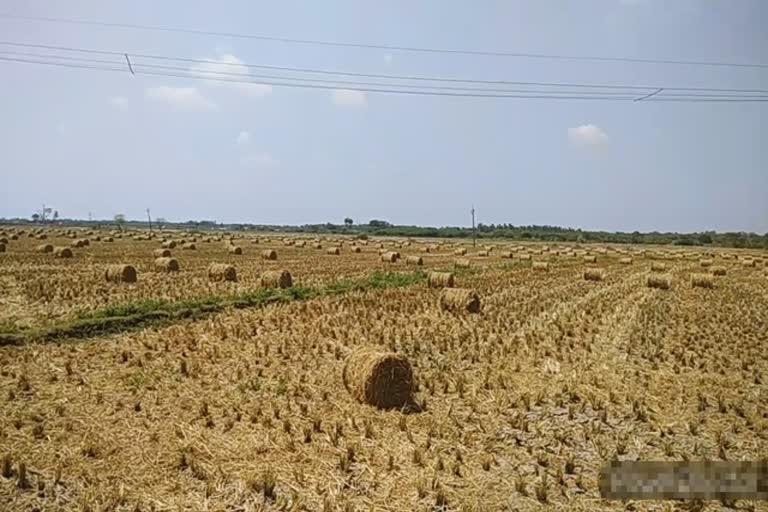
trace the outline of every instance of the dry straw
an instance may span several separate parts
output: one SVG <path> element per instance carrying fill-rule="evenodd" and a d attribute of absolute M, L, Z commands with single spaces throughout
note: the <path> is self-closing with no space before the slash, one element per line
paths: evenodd
<path fill-rule="evenodd" d="M 242 248 L 238 246 L 232 245 L 231 244 L 228 248 L 228 252 L 231 254 L 236 255 L 242 255 Z"/>
<path fill-rule="evenodd" d="M 384 252 L 381 256 L 381 261 L 384 262 L 391 263 L 395 263 L 397 260 L 397 253 L 390 251 L 386 252 Z"/>
<path fill-rule="evenodd" d="M 355 246 L 352 248 L 352 252 L 355 253 L 361 253 L 361 248 L 359 246 Z"/>
<path fill-rule="evenodd" d="M 171 251 L 168 249 L 159 248 L 161 249 L 157 249 L 153 250 L 153 256 L 156 258 L 167 258 L 171 257 Z"/>
<path fill-rule="evenodd" d="M 711 270 L 714 276 L 725 276 L 727 273 L 726 267 L 722 266 L 712 266 Z"/>
<path fill-rule="evenodd" d="M 288 288 L 292 286 L 293 282 L 291 274 L 286 270 L 274 270 L 272 271 L 267 271 L 262 274 L 260 280 L 262 286 L 266 288 Z"/>
<path fill-rule="evenodd" d="M 53 255 L 57 258 L 71 258 L 73 257 L 73 253 L 71 249 L 66 247 L 55 247 L 53 250 Z"/>
<path fill-rule="evenodd" d="M 104 274 L 106 281 L 116 283 L 133 283 L 137 281 L 137 271 L 133 266 L 124 264 L 115 264 L 107 267 Z"/>
<path fill-rule="evenodd" d="M 237 280 L 237 273 L 235 268 L 233 265 L 222 263 L 212 263 L 208 268 L 208 277 L 210 281 L 218 282 L 229 281 L 233 282 Z"/>
<path fill-rule="evenodd" d="M 587 256 L 583 256 L 583 261 L 587 263 L 596 263 L 597 261 L 597 257 L 594 255 L 585 255 Z"/>
<path fill-rule="evenodd" d="M 692 287 L 697 287 L 708 288 L 710 289 L 714 287 L 714 277 L 709 274 L 699 273 L 691 274 L 691 281 Z"/>
<path fill-rule="evenodd" d="M 172 240 L 166 240 L 168 241 L 164 241 L 161 245 L 162 248 L 172 249 L 176 247 L 176 242 Z"/>
<path fill-rule="evenodd" d="M 476 313 L 480 313 L 481 304 L 479 296 L 474 290 L 461 288 L 444 288 L 441 292 L 439 299 L 439 305 L 441 310 L 446 311 Z"/>
<path fill-rule="evenodd" d="M 483 251 L 479 251 L 477 254 L 478 257 L 488 257 L 490 253 L 490 252 L 486 250 L 481 250 Z"/>
<path fill-rule="evenodd" d="M 262 259 L 269 260 L 277 260 L 277 252 L 272 249 L 268 249 L 263 251 L 262 250 L 261 255 Z"/>
<path fill-rule="evenodd" d="M 342 374 L 344 386 L 352 396 L 360 402 L 384 409 L 399 408 L 412 404 L 415 385 L 414 375 L 409 361 L 402 355 L 380 351 L 375 348 L 366 347 L 357 350 L 349 354 L 346 359 Z"/>
<path fill-rule="evenodd" d="M 433 271 L 428 274 L 428 286 L 431 288 L 450 288 L 454 287 L 455 278 L 453 274 L 449 272 L 437 272 Z"/>
<path fill-rule="evenodd" d="M 653 262 L 651 265 L 650 270 L 653 272 L 664 272 L 667 270 L 667 266 L 663 263 L 657 262 Z"/>
<path fill-rule="evenodd" d="M 707 268 L 711 266 L 712 266 L 713 262 L 711 259 L 701 259 L 699 262 L 700 266 L 703 268 Z"/>
<path fill-rule="evenodd" d="M 543 271 L 545 272 L 549 270 L 549 262 L 544 262 L 536 261 L 532 263 L 532 269 L 535 271 Z"/>
<path fill-rule="evenodd" d="M 43 253 L 49 253 L 53 252 L 54 248 L 53 245 L 49 244 L 41 244 L 36 247 L 36 252 Z"/>
<path fill-rule="evenodd" d="M 672 280 L 671 276 L 667 275 L 655 274 L 651 274 L 647 276 L 646 284 L 648 287 L 660 289 L 667 290 L 671 288 Z"/>
<path fill-rule="evenodd" d="M 340 255 L 340 251 L 339 247 L 331 247 L 326 250 L 326 254 L 331 255 Z"/>
<path fill-rule="evenodd" d="M 466 258 L 458 258 L 460 259 L 456 259 L 454 263 L 455 267 L 460 268 L 469 268 L 471 264 L 470 260 Z"/>
<path fill-rule="evenodd" d="M 586 268 L 583 273 L 583 279 L 590 281 L 603 281 L 606 275 L 605 270 L 601 268 Z"/>
<path fill-rule="evenodd" d="M 183 250 L 196 250 L 197 248 L 195 243 L 188 243 L 181 246 Z"/>
<path fill-rule="evenodd" d="M 625 265 L 630 265 L 633 263 L 633 259 L 629 257 L 623 257 L 625 258 L 620 258 L 619 263 Z"/>
<path fill-rule="evenodd" d="M 419 256 L 411 255 L 413 256 L 407 256 L 405 260 L 406 264 L 415 265 L 419 265 L 417 266 L 423 265 L 423 259 Z"/>
<path fill-rule="evenodd" d="M 519 254 L 518 257 L 518 259 L 523 261 L 527 261 L 531 260 L 531 255 L 529 254 Z"/>
<path fill-rule="evenodd" d="M 180 269 L 178 261 L 176 259 L 169 257 L 161 257 L 154 260 L 154 267 L 156 271 L 165 272 L 176 272 Z"/>
<path fill-rule="evenodd" d="M 459 248 L 455 250 L 454 251 L 454 255 L 464 256 L 467 252 L 467 249 L 465 248 Z"/>

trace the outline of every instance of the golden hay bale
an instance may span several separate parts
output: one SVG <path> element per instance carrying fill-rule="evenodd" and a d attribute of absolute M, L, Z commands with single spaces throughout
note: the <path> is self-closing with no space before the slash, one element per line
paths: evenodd
<path fill-rule="evenodd" d="M 667 266 L 665 264 L 657 262 L 653 262 L 651 265 L 650 270 L 653 272 L 664 272 L 667 270 Z"/>
<path fill-rule="evenodd" d="M 111 236 L 103 238 L 105 239 L 102 240 L 107 243 L 113 243 L 114 241 L 114 237 Z"/>
<path fill-rule="evenodd" d="M 242 255 L 242 248 L 238 246 L 233 245 L 230 245 L 227 251 L 231 254 L 238 255 Z"/>
<path fill-rule="evenodd" d="M 420 248 L 420 251 L 424 253 L 430 253 L 431 250 L 429 246 L 425 246 Z"/>
<path fill-rule="evenodd" d="M 289 240 L 284 240 L 283 242 L 285 246 L 290 246 L 294 245 L 295 241 L 293 240 L 287 239 Z"/>
<path fill-rule="evenodd" d="M 454 266 L 458 268 L 470 268 L 471 263 L 469 259 L 465 258 L 459 258 L 454 261 Z"/>
<path fill-rule="evenodd" d="M 488 252 L 489 253 L 493 251 L 494 247 L 495 246 L 487 245 L 485 247 L 484 245 L 484 250 Z"/>
<path fill-rule="evenodd" d="M 66 247 L 56 247 L 53 249 L 53 253 L 54 257 L 59 258 L 71 258 L 73 257 L 73 253 L 71 249 Z"/>
<path fill-rule="evenodd" d="M 583 279 L 590 281 L 603 281 L 606 275 L 605 270 L 601 268 L 586 268 L 583 273 Z"/>
<path fill-rule="evenodd" d="M 133 283 L 137 281 L 137 271 L 132 265 L 115 264 L 107 267 L 104 274 L 106 281 L 116 283 Z"/>
<path fill-rule="evenodd" d="M 714 276 L 725 276 L 727 273 L 726 267 L 722 266 L 712 266 L 711 270 Z"/>
<path fill-rule="evenodd" d="M 454 251 L 454 255 L 462 256 L 466 255 L 467 251 L 467 249 L 465 248 L 459 248 L 455 250 Z"/>
<path fill-rule="evenodd" d="M 339 247 L 331 247 L 327 249 L 326 250 L 326 254 L 331 255 L 340 255 L 340 251 Z"/>
<path fill-rule="evenodd" d="M 154 267 L 156 271 L 165 272 L 176 272 L 180 269 L 178 261 L 176 259 L 168 257 L 161 257 L 154 260 Z"/>
<path fill-rule="evenodd" d="M 70 243 L 71 247 L 78 248 L 84 247 L 84 241 L 81 239 L 77 239 Z"/>
<path fill-rule="evenodd" d="M 9 242 L 6 236 L 2 236 L 4 237 L 0 237 L 0 243 L 7 245 Z"/>
<path fill-rule="evenodd" d="M 671 288 L 672 280 L 671 276 L 667 275 L 655 274 L 651 274 L 647 276 L 646 283 L 647 287 L 662 289 L 667 290 Z"/>
<path fill-rule="evenodd" d="M 714 262 L 710 259 L 701 259 L 699 262 L 700 266 L 704 268 L 710 267 L 713 263 Z"/>
<path fill-rule="evenodd" d="M 306 241 L 304 240 L 302 240 L 297 242 L 294 244 L 297 248 L 298 247 L 302 248 L 306 246 Z"/>
<path fill-rule="evenodd" d="M 361 253 L 361 248 L 357 246 L 355 246 L 352 248 L 352 252 L 355 253 Z"/>
<path fill-rule="evenodd" d="M 709 274 L 699 273 L 691 274 L 691 281 L 692 287 L 713 288 L 714 286 L 714 280 L 713 276 Z"/>
<path fill-rule="evenodd" d="M 480 299 L 477 293 L 473 289 L 457 288 L 443 288 L 439 298 L 439 305 L 441 310 L 446 311 L 480 313 Z"/>
<path fill-rule="evenodd" d="M 262 274 L 260 280 L 262 286 L 266 288 L 288 288 L 292 286 L 293 282 L 291 274 L 286 270 L 275 270 L 273 271 L 267 271 Z"/>
<path fill-rule="evenodd" d="M 153 250 L 153 256 L 156 258 L 166 258 L 171 257 L 171 251 L 168 249 L 159 248 L 161 249 L 157 249 Z"/>
<path fill-rule="evenodd" d="M 2 253 L 6 252 L 6 244 L 2 243 L 0 243 L 0 253 Z"/>
<path fill-rule="evenodd" d="M 411 365 L 405 357 L 399 354 L 384 352 L 374 347 L 363 347 L 352 352 L 347 356 L 342 373 L 342 380 L 347 391 L 356 399 L 362 403 L 385 409 L 403 407 L 413 403 L 413 394 L 416 386 Z"/>
<path fill-rule="evenodd" d="M 36 247 L 36 252 L 45 253 L 49 253 L 53 252 L 54 248 L 53 245 L 49 244 L 41 244 Z"/>
<path fill-rule="evenodd" d="M 630 265 L 633 263 L 633 259 L 629 257 L 619 258 L 619 263 L 625 265 Z"/>
<path fill-rule="evenodd" d="M 587 263 L 595 263 L 598 261 L 597 260 L 596 256 L 592 255 L 585 255 L 587 256 L 583 256 L 583 261 Z"/>
<path fill-rule="evenodd" d="M 532 269 L 535 271 L 548 271 L 549 269 L 549 263 L 547 262 L 535 261 L 532 264 Z"/>
<path fill-rule="evenodd" d="M 261 252 L 261 258 L 267 260 L 277 260 L 277 252 L 272 249 L 268 249 Z"/>
<path fill-rule="evenodd" d="M 43 233 L 44 234 L 38 234 L 36 237 L 36 239 L 41 240 L 43 240 L 47 239 L 47 235 Z"/>
<path fill-rule="evenodd" d="M 196 250 L 197 248 L 195 243 L 187 243 L 181 246 L 182 250 Z"/>
<path fill-rule="evenodd" d="M 519 260 L 527 261 L 532 259 L 530 254 L 519 254 L 518 257 Z"/>
<path fill-rule="evenodd" d="M 500 252 L 500 258 L 512 259 L 514 256 L 514 252 L 512 251 L 504 251 Z"/>
<path fill-rule="evenodd" d="M 381 261 L 384 262 L 391 263 L 395 263 L 397 260 L 397 253 L 390 251 L 388 251 L 381 254 Z"/>
<path fill-rule="evenodd" d="M 448 272 L 439 272 L 433 271 L 428 274 L 428 287 L 433 288 L 450 288 L 454 287 L 454 277 L 452 273 Z"/>
<path fill-rule="evenodd" d="M 313 246 L 313 248 L 318 249 L 318 250 L 323 248 L 322 244 L 320 243 L 314 243 Z"/>
<path fill-rule="evenodd" d="M 747 267 L 756 267 L 756 261 L 752 259 L 745 259 L 743 260 L 742 261 L 742 266 Z"/>
<path fill-rule="evenodd" d="M 407 256 L 405 262 L 406 260 L 406 264 L 419 265 L 423 265 L 423 261 L 422 257 L 413 255 L 411 256 Z"/>
<path fill-rule="evenodd" d="M 166 240 L 168 241 L 164 241 L 161 245 L 162 248 L 166 248 L 171 249 L 175 248 L 177 244 L 174 240 Z"/>
<path fill-rule="evenodd" d="M 13 235 L 10 235 L 10 240 L 17 240 L 19 239 L 19 235 L 15 234 L 11 234 Z"/>
<path fill-rule="evenodd" d="M 488 257 L 490 253 L 486 250 L 482 250 L 484 251 L 479 251 L 477 254 L 478 257 Z"/>
<path fill-rule="evenodd" d="M 223 263 L 211 263 L 208 268 L 208 277 L 210 281 L 220 282 L 223 281 L 237 281 L 237 273 L 235 267 L 229 264 Z"/>

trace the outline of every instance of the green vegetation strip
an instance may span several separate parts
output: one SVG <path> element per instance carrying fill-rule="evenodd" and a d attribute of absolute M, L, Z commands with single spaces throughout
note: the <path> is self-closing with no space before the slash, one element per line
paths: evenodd
<path fill-rule="evenodd" d="M 0 324 L 0 345 L 22 345 L 31 341 L 52 341 L 66 339 L 88 338 L 156 325 L 161 325 L 188 319 L 195 319 L 230 308 L 242 309 L 260 307 L 273 303 L 283 303 L 320 297 L 340 295 L 352 292 L 404 287 L 426 281 L 426 274 L 422 272 L 404 273 L 385 273 L 377 272 L 366 278 L 358 280 L 341 280 L 322 287 L 294 287 L 286 289 L 259 289 L 228 296 L 210 296 L 182 301 L 146 300 L 108 307 L 81 315 L 74 319 L 42 328 L 20 328 L 7 324 Z"/>

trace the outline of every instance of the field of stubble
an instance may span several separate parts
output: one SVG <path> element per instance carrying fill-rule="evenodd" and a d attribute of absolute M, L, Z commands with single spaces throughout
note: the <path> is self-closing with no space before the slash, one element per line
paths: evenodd
<path fill-rule="evenodd" d="M 9 511 L 134 510 L 480 511 L 545 510 L 721 510 L 723 503 L 624 502 L 601 500 L 597 486 L 598 471 L 609 460 L 759 460 L 768 454 L 768 281 L 764 254 L 753 251 L 650 249 L 497 242 L 486 257 L 464 241 L 471 268 L 455 270 L 456 286 L 476 290 L 483 306 L 480 314 L 444 311 L 437 305 L 439 292 L 420 280 L 380 289 L 350 288 L 343 293 L 302 297 L 257 307 L 229 308 L 203 316 L 118 332 L 0 346 L 0 509 Z M 2 228 L 8 243 L 0 258 L 0 327 L 19 332 L 65 323 L 106 308 L 156 299 L 172 302 L 240 294 L 260 288 L 259 277 L 266 269 L 289 269 L 296 287 L 315 288 L 384 272 L 409 274 L 454 268 L 456 241 L 422 252 L 430 242 L 383 241 L 385 249 L 400 251 L 401 261 L 382 263 L 378 239 L 353 252 L 353 240 L 345 240 L 338 256 L 325 253 L 336 241 L 322 238 L 319 250 L 310 236 L 300 248 L 273 234 L 234 239 L 244 254 L 232 255 L 221 240 L 204 241 L 211 235 L 170 234 L 169 238 L 196 238 L 194 250 L 173 248 L 180 272 L 155 272 L 152 253 L 161 240 L 134 240 L 130 235 L 103 242 L 108 233 L 76 234 L 94 240 L 64 259 L 35 251 L 40 244 L 70 245 L 72 240 L 50 230 L 45 241 Z M 405 355 L 414 369 L 420 412 L 383 411 L 357 401 L 346 391 L 341 378 L 345 355 L 364 345 Z M 107 283 L 103 270 L 111 263 L 132 264 L 138 272 L 137 283 Z M 238 282 L 209 282 L 206 269 L 211 262 L 231 263 L 237 270 Z M 651 265 L 662 265 L 673 286 L 667 290 L 646 286 Z M 692 287 L 691 274 L 707 273 L 724 266 L 727 275 L 712 277 L 713 288 Z M 739 501 L 725 505 L 738 510 L 768 510 L 765 502 Z M 590 266 L 605 269 L 602 281 L 584 280 L 583 271 Z M 407 255 L 422 256 L 423 266 L 405 265 Z M 277 261 L 262 260 L 260 251 L 276 249 Z M 535 271 L 525 255 L 549 268 Z"/>

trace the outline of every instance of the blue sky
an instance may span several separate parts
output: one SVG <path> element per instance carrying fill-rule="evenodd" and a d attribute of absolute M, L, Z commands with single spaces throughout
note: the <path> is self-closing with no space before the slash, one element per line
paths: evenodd
<path fill-rule="evenodd" d="M 768 232 L 768 105 L 487 99 L 406 96 L 261 86 L 55 68 L 0 61 L 0 217 L 29 216 L 45 202 L 66 217 L 110 218 L 117 213 L 142 219 L 145 208 L 170 220 L 209 219 L 218 221 L 293 224 L 384 219 L 394 223 L 467 226 L 472 203 L 483 223 L 542 224 L 625 231 L 703 230 Z M 356 1 L 294 2 L 4 1 L 1 11 L 7 14 L 62 17 L 348 42 L 564 54 L 768 63 L 768 1 L 649 0 L 360 2 Z M 5 40 L 216 60 L 405 75 L 455 76 L 484 79 L 749 88 L 768 88 L 768 70 L 619 63 L 572 62 L 309 46 L 230 38 L 0 19 L 0 39 Z"/>

